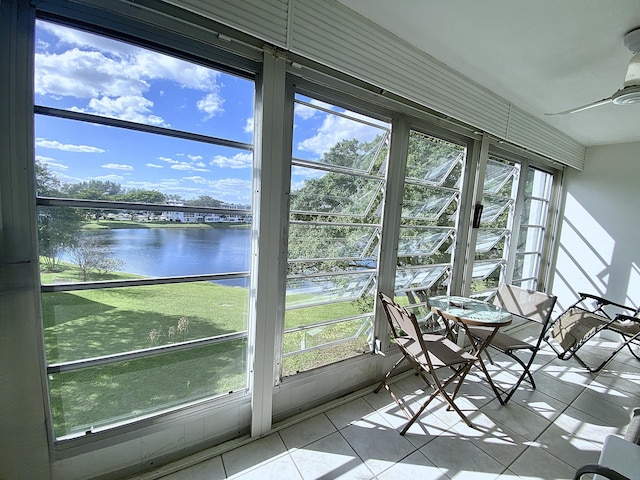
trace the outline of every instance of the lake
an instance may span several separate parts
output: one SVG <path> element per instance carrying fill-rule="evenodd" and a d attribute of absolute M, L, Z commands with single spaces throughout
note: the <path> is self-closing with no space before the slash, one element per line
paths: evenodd
<path fill-rule="evenodd" d="M 123 272 L 147 276 L 175 276 L 220 273 L 249 272 L 251 230 L 247 228 L 173 228 L 109 229 L 83 232 L 84 235 L 97 239 L 100 244 L 106 246 L 112 251 L 113 255 L 124 263 Z M 247 285 L 248 279 L 239 279 L 232 281 L 225 281 L 224 284 Z"/>

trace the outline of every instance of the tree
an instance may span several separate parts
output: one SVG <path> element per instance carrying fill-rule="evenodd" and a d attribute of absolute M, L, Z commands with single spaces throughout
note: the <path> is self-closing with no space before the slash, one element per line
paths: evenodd
<path fill-rule="evenodd" d="M 289 258 L 313 258 L 322 252 L 321 256 L 325 258 L 341 257 L 345 248 L 358 250 L 363 256 L 362 260 L 311 262 L 298 263 L 290 266 L 290 270 L 301 273 L 341 270 L 360 264 L 367 266 L 375 248 L 375 243 L 369 244 L 368 240 L 373 232 L 370 227 L 358 228 L 358 224 L 380 223 L 380 215 L 378 207 L 382 199 L 382 189 L 377 188 L 384 181 L 381 175 L 379 180 L 365 177 L 335 172 L 327 172 L 319 178 L 307 180 L 304 186 L 291 194 L 292 219 L 325 223 L 322 235 L 309 236 L 306 228 L 291 228 L 289 234 Z M 324 154 L 318 163 L 346 168 L 366 168 L 367 171 L 378 172 L 387 155 L 384 137 L 379 136 L 370 142 L 361 142 L 356 139 L 340 141 Z"/>
<path fill-rule="evenodd" d="M 124 192 L 120 184 L 111 181 L 91 180 L 77 183 L 68 183 L 63 185 L 63 191 L 66 197 L 95 200 L 104 200 L 111 199 Z"/>
<path fill-rule="evenodd" d="M 47 165 L 39 160 L 35 160 L 36 188 L 37 195 L 49 197 L 54 196 L 60 196 L 61 184 L 60 180 L 55 175 L 48 167 Z"/>
<path fill-rule="evenodd" d="M 60 257 L 65 248 L 73 246 L 76 241 L 76 236 L 79 231 L 84 220 L 82 213 L 75 209 L 59 207 L 47 207 L 39 206 L 37 212 L 37 224 L 39 253 L 42 257 L 42 261 L 47 271 L 55 271 L 59 270 Z M 60 181 L 46 164 L 36 160 L 35 165 L 37 195 L 57 197 L 62 195 Z"/>
<path fill-rule="evenodd" d="M 95 270 L 99 275 L 103 275 L 123 267 L 123 262 L 119 259 L 114 257 L 113 253 L 107 246 L 100 244 L 96 238 L 84 235 L 79 237 L 73 246 L 70 250 L 72 259 L 82 273 L 83 281 L 88 281 L 91 271 Z"/>
<path fill-rule="evenodd" d="M 117 195 L 114 197 L 119 201 L 139 203 L 146 203 L 163 204 L 166 200 L 166 196 L 161 192 L 155 190 L 137 189 L 132 189 Z"/>
<path fill-rule="evenodd" d="M 379 240 L 373 227 L 358 224 L 379 225 L 383 191 L 383 163 L 387 156 L 387 145 L 382 135 L 371 142 L 360 142 L 356 139 L 340 141 L 324 154 L 318 163 L 349 169 L 356 169 L 366 172 L 368 176 L 350 175 L 347 170 L 323 173 L 321 177 L 305 181 L 303 188 L 291 192 L 291 220 L 322 223 L 323 227 L 315 227 L 314 235 L 310 235 L 307 224 L 291 224 L 289 234 L 289 258 L 311 260 L 290 262 L 289 272 L 297 274 L 324 273 L 371 267 Z M 415 218 L 403 218 L 402 226 L 431 227 L 453 227 L 453 214 L 457 211 L 458 199 L 456 195 L 451 202 L 451 192 L 457 187 L 462 171 L 461 156 L 462 148 L 412 130 L 410 137 L 406 170 L 407 182 L 402 196 L 405 208 L 412 204 L 416 206 Z M 450 261 L 449 242 L 430 255 L 413 255 L 409 252 L 397 260 L 399 266 L 445 263 Z M 417 303 L 429 293 L 425 290 L 407 294 L 411 303 Z M 363 312 L 371 306 L 372 299 L 364 297 L 358 301 L 363 304 Z M 312 260 L 342 257 L 361 257 L 355 260 Z M 342 255 L 341 251 L 352 251 L 347 255 Z M 354 216 L 363 212 L 364 216 Z"/>
<path fill-rule="evenodd" d="M 212 197 L 208 195 L 201 195 L 195 199 L 187 200 L 183 203 L 186 205 L 200 206 L 209 207 L 220 207 L 223 203 L 223 202 Z"/>

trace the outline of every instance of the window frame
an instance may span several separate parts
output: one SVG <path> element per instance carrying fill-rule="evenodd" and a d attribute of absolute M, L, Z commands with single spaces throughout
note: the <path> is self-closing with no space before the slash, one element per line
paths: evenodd
<path fill-rule="evenodd" d="M 104 12 L 98 13 L 90 6 L 85 11 L 68 10 L 58 5 L 38 5 L 31 32 L 35 40 L 36 21 L 41 20 L 103 36 L 252 81 L 254 85 L 254 116 L 260 106 L 258 92 L 261 86 L 262 56 L 260 52 L 245 46 L 229 48 L 227 42 L 209 34 L 198 40 L 189 33 L 189 27 L 166 29 L 159 25 L 144 25 L 139 21 L 113 12 L 105 18 Z M 218 408 L 249 398 L 252 390 L 248 366 L 244 390 L 228 394 L 216 395 L 147 413 L 122 421 L 114 421 L 107 426 L 84 432 L 55 437 L 48 382 L 43 377 L 43 384 L 46 395 L 47 429 L 51 444 L 62 452 L 80 445 L 136 430 L 142 425 L 156 424 L 161 418 L 165 421 L 205 409 Z M 68 372 L 210 345 L 241 338 L 246 339 L 248 352 L 247 365 L 252 365 L 255 338 L 250 327 L 254 324 L 255 296 L 249 294 L 247 331 L 148 348 L 141 351 L 125 352 L 95 358 L 48 364 L 43 351 L 45 375 Z M 121 128 L 133 131 L 234 148 L 251 152 L 254 158 L 252 182 L 256 183 L 259 172 L 255 167 L 257 146 L 255 131 L 252 144 L 189 132 L 39 105 L 33 103 L 32 130 L 35 134 L 35 115 L 42 115 Z M 72 283 L 42 284 L 38 277 L 39 297 L 45 293 L 110 288 L 131 287 L 216 280 L 227 280 L 251 277 L 254 266 L 250 262 L 249 271 L 207 275 L 156 277 L 145 279 Z M 246 210 L 233 210 L 209 207 L 102 201 L 40 196 L 36 194 L 34 182 L 34 206 L 61 208 L 105 208 L 123 210 L 173 211 L 212 214 L 246 214 Z M 259 211 L 258 197 L 254 194 L 252 212 Z M 256 236 L 255 214 L 251 229 L 251 237 Z M 41 326 L 43 312 L 39 309 Z M 253 240 L 250 249 L 256 248 Z M 31 55 L 35 55 L 35 49 L 31 49 Z M 249 256 L 255 256 L 253 250 Z"/>
<path fill-rule="evenodd" d="M 290 190 L 292 169 L 295 164 L 305 167 L 313 166 L 316 170 L 335 171 L 340 174 L 346 174 L 364 178 L 375 178 L 374 173 L 353 172 L 346 168 L 331 169 L 319 162 L 312 162 L 296 158 L 292 155 L 292 147 L 294 140 L 293 132 L 295 119 L 294 110 L 297 94 L 388 123 L 392 136 L 393 132 L 392 122 L 395 115 L 387 109 L 350 93 L 344 84 L 335 79 L 327 83 L 301 77 L 296 69 L 289 69 L 286 85 L 287 122 L 284 127 L 285 132 L 284 139 L 289 155 L 288 159 L 287 178 L 283 180 L 288 193 Z M 275 386 L 289 384 L 308 377 L 354 361 L 370 352 L 364 353 L 283 377 L 283 357 L 290 355 L 284 352 L 284 338 L 287 333 L 294 332 L 300 328 L 285 329 L 286 295 L 286 284 L 282 294 L 282 316 L 277 327 L 276 337 Z M 290 225 L 299 223 L 290 219 L 291 212 L 288 194 L 283 214 L 284 234 L 284 258 L 283 273 L 285 284 L 288 277 L 288 244 Z M 352 320 L 372 316 L 373 331 L 377 328 L 377 307 L 373 312 L 341 320 Z M 385 161 L 386 166 L 382 180 L 383 196 L 388 174 L 389 152 Z M 374 268 L 360 273 L 369 272 L 374 275 L 374 285 L 376 285 L 378 269 Z M 330 320 L 317 325 L 332 325 L 334 321 Z M 362 223 L 366 227 L 375 227 L 370 224 Z M 337 215 L 341 217 L 347 217 L 350 215 Z"/>

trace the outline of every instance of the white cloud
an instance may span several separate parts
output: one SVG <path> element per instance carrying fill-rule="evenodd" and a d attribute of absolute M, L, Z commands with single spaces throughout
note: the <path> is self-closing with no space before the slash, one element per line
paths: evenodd
<path fill-rule="evenodd" d="M 88 100 L 87 104 L 72 107 L 77 111 L 92 113 L 153 125 L 168 126 L 163 118 L 152 113 L 153 102 L 144 97 L 154 80 L 164 80 L 174 82 L 181 87 L 211 93 L 202 100 L 202 109 L 210 117 L 221 111 L 224 100 L 219 94 L 220 86 L 216 83 L 219 72 L 172 57 L 100 36 L 40 21 L 37 28 L 45 30 L 56 37 L 56 42 L 38 42 L 35 57 L 35 94 Z M 58 49 L 59 53 L 53 53 L 53 48 Z"/>
<path fill-rule="evenodd" d="M 124 180 L 123 176 L 112 174 L 107 175 L 92 177 L 92 179 L 98 180 L 118 182 Z"/>
<path fill-rule="evenodd" d="M 174 164 L 173 164 L 169 167 L 172 169 L 186 171 L 199 171 L 206 172 L 210 170 L 204 168 L 200 168 L 192 164 L 185 162 L 179 162 Z"/>
<path fill-rule="evenodd" d="M 294 115 L 304 120 L 306 120 L 315 117 L 319 110 L 310 106 L 297 103 L 294 106 Z M 318 100 L 312 99 L 309 103 L 314 106 L 316 106 L 327 110 L 334 111 L 338 111 L 338 108 L 330 104 Z"/>
<path fill-rule="evenodd" d="M 151 163 L 148 163 L 144 165 L 151 168 L 156 168 L 160 169 L 161 168 L 165 168 L 161 165 L 159 165 Z"/>
<path fill-rule="evenodd" d="M 62 53 L 38 52 L 36 56 L 36 93 L 68 95 L 80 98 L 88 98 L 106 95 L 110 96 L 139 95 L 148 90 L 149 80 L 162 79 L 177 82 L 181 87 L 205 91 L 209 91 L 217 87 L 216 82 L 219 72 L 176 58 L 96 35 L 43 22 L 38 22 L 39 28 L 43 28 L 57 37 L 60 45 L 67 45 L 73 47 Z M 77 93 L 68 89 L 56 90 L 47 87 L 59 87 L 68 86 L 70 81 L 81 88 Z"/>
<path fill-rule="evenodd" d="M 36 157 L 35 157 L 37 161 L 44 163 L 49 167 L 52 169 L 57 170 L 68 170 L 69 168 L 68 166 L 55 161 L 55 159 L 49 157 L 45 157 L 37 155 Z"/>
<path fill-rule="evenodd" d="M 157 159 L 171 164 L 176 164 L 181 163 L 177 160 L 166 157 L 157 157 Z"/>
<path fill-rule="evenodd" d="M 71 110 L 80 111 L 86 113 L 95 114 L 140 123 L 157 126 L 170 127 L 161 116 L 151 114 L 151 108 L 155 104 L 142 96 L 122 96 L 115 98 L 103 96 L 101 99 L 93 98 L 89 101 L 88 108 L 82 109 L 75 107 Z"/>
<path fill-rule="evenodd" d="M 69 168 L 68 166 L 61 163 L 60 163 L 53 158 L 40 155 L 36 155 L 35 157 L 36 161 L 40 162 L 45 164 L 52 169 L 57 170 L 68 170 Z"/>
<path fill-rule="evenodd" d="M 317 110 L 306 105 L 295 104 L 294 108 L 294 112 L 295 116 L 299 117 L 302 119 L 306 120 L 314 117 L 317 112 Z"/>
<path fill-rule="evenodd" d="M 102 168 L 120 170 L 130 171 L 135 169 L 132 166 L 128 165 L 121 164 L 109 163 L 110 164 L 105 164 L 101 166 Z"/>
<path fill-rule="evenodd" d="M 203 157 L 198 155 L 194 155 L 190 154 L 186 155 L 184 153 L 180 153 L 175 155 L 181 157 L 186 157 L 190 159 L 190 161 L 183 161 L 177 160 L 167 157 L 157 157 L 159 160 L 170 164 L 170 168 L 175 170 L 188 171 L 197 171 L 206 172 L 210 171 L 206 166 L 206 164 L 200 161 Z"/>
<path fill-rule="evenodd" d="M 292 179 L 291 186 L 291 191 L 295 191 L 299 190 L 304 187 L 305 187 L 306 183 L 304 180 L 300 181 L 293 181 Z"/>
<path fill-rule="evenodd" d="M 192 176 L 190 177 L 183 177 L 184 180 L 188 180 L 198 184 L 206 184 L 208 180 L 201 176 Z"/>
<path fill-rule="evenodd" d="M 253 157 L 252 153 L 248 152 L 243 152 L 237 154 L 232 157 L 228 157 L 220 155 L 216 155 L 210 162 L 211 165 L 215 165 L 222 168 L 232 168 L 236 169 L 243 168 L 248 168 L 252 167 Z"/>
<path fill-rule="evenodd" d="M 382 134 L 382 130 L 347 118 L 327 114 L 322 124 L 318 129 L 315 135 L 298 143 L 297 148 L 302 151 L 307 151 L 319 155 L 323 154 L 336 144 L 342 140 L 355 138 L 362 142 L 372 141 L 377 135 Z M 361 118 L 371 122 L 371 119 L 357 114 L 351 113 L 352 118 Z"/>
<path fill-rule="evenodd" d="M 219 93 L 219 87 L 216 87 L 214 92 L 208 94 L 200 100 L 196 104 L 199 110 L 205 113 L 205 117 L 207 120 L 219 113 L 221 113 L 225 110 L 222 107 L 224 103 L 224 98 L 221 97 Z"/>
<path fill-rule="evenodd" d="M 324 176 L 327 172 L 321 170 L 317 170 L 308 168 L 293 166 L 291 175 L 293 177 L 316 178 L 320 178 Z"/>
<path fill-rule="evenodd" d="M 106 151 L 100 148 L 91 146 L 83 145 L 63 144 L 55 140 L 47 140 L 43 138 L 37 138 L 35 142 L 36 146 L 44 148 L 48 148 L 71 152 L 92 153 L 103 153 Z"/>
<path fill-rule="evenodd" d="M 253 117 L 246 119 L 246 123 L 243 129 L 245 133 L 253 133 L 254 129 L 254 119 Z"/>

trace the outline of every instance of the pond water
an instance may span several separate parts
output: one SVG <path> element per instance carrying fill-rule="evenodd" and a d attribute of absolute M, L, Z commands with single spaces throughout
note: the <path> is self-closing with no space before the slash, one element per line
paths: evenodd
<path fill-rule="evenodd" d="M 251 229 L 247 228 L 174 228 L 110 229 L 84 232 L 83 235 L 90 236 L 111 250 L 114 256 L 125 264 L 120 270 L 130 273 L 147 276 L 175 276 L 220 273 L 245 272 L 249 271 Z M 233 285 L 246 284 L 246 280 L 236 280 Z"/>

